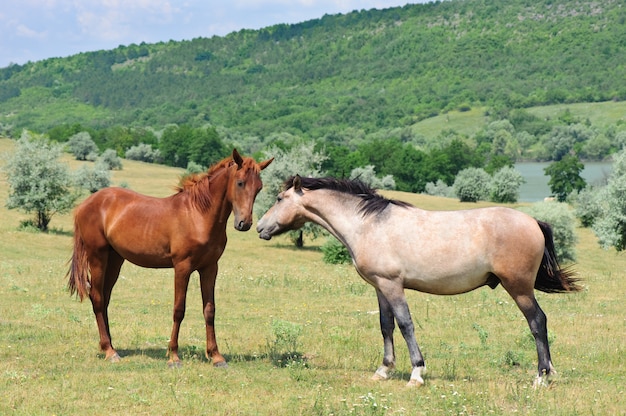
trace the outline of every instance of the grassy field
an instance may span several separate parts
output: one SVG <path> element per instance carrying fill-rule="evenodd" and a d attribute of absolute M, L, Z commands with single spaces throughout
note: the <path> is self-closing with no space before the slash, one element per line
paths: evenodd
<path fill-rule="evenodd" d="M 537 295 L 548 317 L 553 360 L 559 373 L 549 387 L 532 390 L 537 359 L 534 344 L 522 314 L 501 287 L 493 290 L 486 288 L 455 297 L 438 297 L 409 291 L 408 300 L 416 326 L 416 334 L 427 362 L 426 384 L 417 390 L 404 387 L 411 373 L 405 344 L 397 332 L 397 370 L 389 381 L 375 383 L 369 379 L 383 357 L 375 291 L 360 280 L 351 266 L 324 265 L 319 247 L 324 241 L 308 242 L 306 250 L 294 250 L 286 239 L 260 241 L 254 231 L 240 233 L 228 226 L 229 240 L 218 274 L 216 331 L 221 351 L 229 361 L 228 369 L 215 368 L 203 358 L 204 330 L 197 277 L 192 277 L 186 317 L 179 336 L 184 367 L 175 370 L 167 369 L 166 348 L 171 326 L 173 279 L 172 270 L 148 270 L 125 264 L 114 292 L 110 312 L 113 341 L 124 359 L 118 365 L 104 362 L 98 348 L 97 329 L 89 301 L 81 303 L 67 294 L 65 274 L 71 250 L 71 214 L 53 218 L 49 235 L 16 230 L 26 215 L 4 208 L 8 189 L 3 173 L 0 178 L 0 415 L 140 415 L 206 414 L 229 415 L 468 415 L 497 414 L 606 415 L 626 414 L 626 314 L 626 256 L 600 249 L 591 231 L 578 228 L 578 269 L 586 289 L 575 295 Z M 114 173 L 113 181 L 150 195 L 169 195 L 181 171 L 171 168 L 124 161 L 124 170 Z M 410 194 L 390 193 L 427 209 L 453 209 L 476 206 L 445 199 Z M 12 150 L 12 142 L 0 138 L 0 154 Z M 276 342 L 287 337 L 291 344 Z"/>
<path fill-rule="evenodd" d="M 570 112 L 573 116 L 581 120 L 589 120 L 594 126 L 605 128 L 618 122 L 626 122 L 626 102 L 602 102 L 598 103 L 587 103 L 565 104 L 533 107 L 526 109 L 529 113 L 541 118 L 554 119 L 566 111 Z M 453 130 L 461 134 L 472 136 L 484 127 L 489 118 L 484 115 L 488 108 L 477 107 L 465 112 L 453 111 L 423 120 L 415 124 L 411 128 L 414 132 L 430 138 L 435 138 L 444 130 Z"/>

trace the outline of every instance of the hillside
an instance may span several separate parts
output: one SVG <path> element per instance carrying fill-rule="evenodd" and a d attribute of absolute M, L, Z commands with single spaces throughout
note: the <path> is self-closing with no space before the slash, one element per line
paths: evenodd
<path fill-rule="evenodd" d="M 113 50 L 89 52 L 0 69 L 0 133 L 25 128 L 44 132 L 59 124 L 79 123 L 94 128 L 107 128 L 116 125 L 162 128 L 169 123 L 219 126 L 241 134 L 262 137 L 281 131 L 314 139 L 351 128 L 368 133 L 413 125 L 418 121 L 454 110 L 465 111 L 475 107 L 523 108 L 540 105 L 617 100 L 626 99 L 626 64 L 626 31 L 624 5 L 617 0 L 582 1 L 454 0 L 379 10 L 357 11 L 343 15 L 326 15 L 318 19 L 291 25 L 277 25 L 259 30 L 243 30 L 223 37 L 199 38 L 188 41 L 120 46 Z"/>

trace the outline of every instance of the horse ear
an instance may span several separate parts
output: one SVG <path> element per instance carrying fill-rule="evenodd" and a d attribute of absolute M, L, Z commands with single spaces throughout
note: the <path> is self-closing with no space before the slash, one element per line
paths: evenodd
<path fill-rule="evenodd" d="M 301 179 L 301 177 L 297 174 L 296 174 L 293 180 L 293 187 L 296 192 L 300 192 L 302 188 Z"/>
<path fill-rule="evenodd" d="M 243 165 L 243 159 L 236 149 L 234 147 L 232 155 L 233 160 L 237 165 L 239 170 Z"/>
<path fill-rule="evenodd" d="M 271 162 L 275 159 L 273 158 L 272 158 L 265 161 L 259 163 L 260 170 L 264 170 L 267 166 L 271 164 Z"/>

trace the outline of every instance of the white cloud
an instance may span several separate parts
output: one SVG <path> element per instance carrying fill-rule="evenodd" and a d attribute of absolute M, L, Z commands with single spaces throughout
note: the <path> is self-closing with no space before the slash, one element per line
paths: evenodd
<path fill-rule="evenodd" d="M 46 32 L 38 32 L 22 24 L 18 24 L 15 28 L 15 32 L 18 36 L 27 38 L 36 39 L 41 39 L 45 38 L 46 34 Z"/>

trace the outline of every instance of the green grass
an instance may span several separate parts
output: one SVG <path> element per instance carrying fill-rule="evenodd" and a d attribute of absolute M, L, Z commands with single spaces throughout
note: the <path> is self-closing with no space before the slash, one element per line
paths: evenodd
<path fill-rule="evenodd" d="M 148 270 L 125 264 L 113 294 L 110 313 L 113 341 L 124 360 L 117 365 L 104 362 L 98 348 L 97 330 L 89 301 L 81 303 L 67 294 L 65 274 L 71 247 L 71 214 L 52 218 L 51 228 L 62 232 L 43 234 L 16 231 L 23 214 L 0 207 L 0 414 L 14 415 L 131 414 L 305 415 L 524 414 L 576 415 L 601 414 L 624 414 L 626 377 L 624 303 L 626 271 L 625 255 L 601 250 L 590 230 L 578 229 L 578 268 L 587 289 L 576 295 L 537 295 L 548 318 L 553 359 L 559 374 L 548 388 L 532 390 L 537 357 L 525 320 L 504 290 L 480 289 L 465 295 L 445 297 L 406 292 L 416 326 L 416 335 L 427 361 L 426 384 L 420 389 L 405 388 L 411 371 L 405 344 L 396 330 L 397 370 L 389 381 L 375 383 L 369 379 L 383 357 L 375 292 L 358 278 L 352 267 L 324 265 L 319 247 L 324 241 L 307 241 L 307 250 L 294 250 L 286 239 L 260 241 L 254 231 L 238 233 L 229 226 L 229 242 L 220 264 L 216 293 L 217 307 L 216 329 L 219 347 L 230 363 L 227 369 L 214 368 L 204 357 L 204 328 L 197 277 L 193 276 L 188 295 L 187 314 L 179 336 L 184 367 L 175 371 L 167 368 L 165 354 L 171 327 L 173 280 L 172 270 Z M 113 182 L 126 181 L 134 190 L 160 196 L 170 193 L 181 170 L 125 161 L 123 171 L 114 173 Z M 428 209 L 453 209 L 472 206 L 451 200 L 403 193 L 389 193 Z M 278 321 L 294 342 L 280 350 L 276 340 Z M 0 201 L 7 198 L 6 180 L 0 175 Z M 11 149 L 11 142 L 0 138 L 0 154 Z M 274 358 L 282 353 L 295 353 L 281 361 Z"/>

